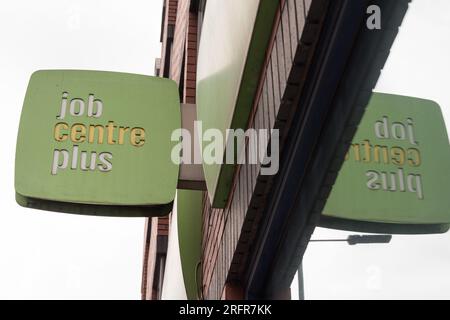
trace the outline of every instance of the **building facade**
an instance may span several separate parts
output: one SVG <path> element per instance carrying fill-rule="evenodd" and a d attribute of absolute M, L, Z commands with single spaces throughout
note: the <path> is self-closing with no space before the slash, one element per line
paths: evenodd
<path fill-rule="evenodd" d="M 408 6 L 408 1 L 282 0 L 252 0 L 256 7 L 254 23 L 242 67 L 236 94 L 238 101 L 232 101 L 240 115 L 240 128 L 279 130 L 279 169 L 277 175 L 261 175 L 261 164 L 240 164 L 232 167 L 230 177 L 225 183 L 228 193 L 222 205 L 216 205 L 211 199 L 211 191 L 203 186 L 201 262 L 198 266 L 198 299 L 255 299 L 263 298 L 290 299 L 290 285 L 314 229 L 320 222 L 320 216 L 345 155 L 372 92 Z M 221 0 L 165 0 L 162 12 L 161 41 L 162 45 L 161 58 L 155 62 L 155 75 L 175 80 L 179 87 L 180 101 L 184 104 L 198 104 L 198 85 L 199 55 L 203 34 L 209 34 L 208 22 Z M 142 299 L 160 299 L 165 273 L 167 248 L 171 215 L 161 218 L 146 219 L 142 284 Z M 372 30 L 367 27 L 367 7 L 377 5 L 386 14 L 382 16 L 383 29 Z M 242 21 L 248 12 L 236 2 L 235 20 Z M 228 47 L 233 47 L 232 37 L 222 39 Z M 203 51 L 200 59 L 216 59 L 215 55 L 207 57 Z"/>

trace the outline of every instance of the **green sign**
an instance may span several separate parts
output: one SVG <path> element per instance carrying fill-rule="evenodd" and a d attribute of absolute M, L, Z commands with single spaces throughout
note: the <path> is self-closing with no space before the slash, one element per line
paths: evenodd
<path fill-rule="evenodd" d="M 450 198 L 448 193 L 450 188 L 450 149 L 444 121 L 439 106 L 432 101 L 402 96 L 374 93 L 347 155 L 324 210 L 321 225 L 327 227 L 359 231 L 389 233 L 438 233 L 448 231 L 450 222 Z"/>
<path fill-rule="evenodd" d="M 246 129 L 265 56 L 267 46 L 269 42 L 274 19 L 279 5 L 278 1 L 268 0 L 228 0 L 226 1 L 207 1 L 199 51 L 199 55 L 197 71 L 197 119 L 202 122 L 203 130 L 219 129 L 224 137 L 227 129 Z M 204 161 L 203 165 L 205 178 L 209 194 L 213 207 L 224 208 L 228 199 L 232 184 L 235 165 L 214 163 L 207 165 Z M 204 138 L 204 149 L 209 142 Z"/>
<path fill-rule="evenodd" d="M 203 192 L 199 191 L 185 190 L 177 190 L 177 216 L 178 238 L 181 264 L 186 292 L 188 300 L 198 300 L 199 286 L 201 279 L 200 277 L 202 273 L 200 268 L 201 256 L 202 234 L 202 226 Z"/>
<path fill-rule="evenodd" d="M 173 131 L 181 126 L 179 97 L 176 84 L 170 80 L 146 76 L 112 72 L 55 70 L 35 72 L 31 77 L 24 103 L 17 142 L 15 184 L 17 200 L 20 205 L 47 210 L 95 215 L 130 216 L 162 215 L 169 212 L 174 199 L 178 176 L 178 166 L 171 161 L 171 152 L 173 145 L 170 138 Z"/>

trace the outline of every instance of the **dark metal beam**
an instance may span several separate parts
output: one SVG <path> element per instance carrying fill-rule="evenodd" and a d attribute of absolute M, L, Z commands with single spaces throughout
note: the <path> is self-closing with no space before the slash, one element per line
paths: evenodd
<path fill-rule="evenodd" d="M 290 286 L 321 213 L 354 134 L 388 55 L 408 5 L 409 0 L 389 1 L 391 0 L 362 1 L 338 0 L 330 2 L 330 7 L 313 64 L 307 80 L 308 87 L 300 99 L 288 134 L 290 138 L 281 156 L 280 173 L 272 188 L 271 197 L 266 211 L 264 224 L 259 236 L 256 250 L 249 268 L 247 294 L 248 298 L 272 298 Z M 382 30 L 369 30 L 366 26 L 366 8 L 372 4 L 380 6 L 382 13 Z"/>

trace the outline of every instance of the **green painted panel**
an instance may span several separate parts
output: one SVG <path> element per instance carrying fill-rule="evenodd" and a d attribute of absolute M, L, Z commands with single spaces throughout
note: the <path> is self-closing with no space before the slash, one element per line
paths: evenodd
<path fill-rule="evenodd" d="M 450 223 L 450 198 L 448 193 L 450 188 L 450 153 L 449 142 L 442 114 L 438 105 L 432 101 L 402 96 L 374 93 L 351 146 L 323 212 L 327 226 L 357 231 L 403 233 L 431 233 L 447 231 Z"/>
<path fill-rule="evenodd" d="M 197 75 L 197 119 L 202 122 L 203 131 L 210 129 L 219 129 L 225 137 L 227 129 L 246 129 L 271 33 L 274 19 L 279 2 L 271 0 L 231 0 L 227 1 L 215 0 L 207 0 L 199 51 Z M 222 208 L 226 205 L 231 187 L 234 170 L 234 165 L 204 164 L 203 167 L 209 195 L 213 206 Z"/>
<path fill-rule="evenodd" d="M 178 236 L 181 261 L 185 286 L 188 299 L 193 300 L 199 299 L 198 294 L 198 287 L 197 283 L 200 283 L 201 270 L 199 270 L 199 266 L 201 259 L 202 229 L 202 206 L 203 192 L 199 191 L 181 190 L 177 190 L 177 202 Z"/>
<path fill-rule="evenodd" d="M 108 210 L 114 215 L 135 216 L 152 215 L 151 208 L 157 209 L 158 215 L 165 213 L 173 201 L 178 178 L 178 166 L 171 161 L 171 151 L 174 143 L 170 140 L 172 131 L 180 127 L 180 107 L 177 87 L 175 82 L 165 79 L 139 75 L 112 72 L 55 70 L 35 72 L 31 77 L 24 103 L 17 142 L 15 184 L 19 204 L 49 210 L 76 213 L 109 215 Z"/>

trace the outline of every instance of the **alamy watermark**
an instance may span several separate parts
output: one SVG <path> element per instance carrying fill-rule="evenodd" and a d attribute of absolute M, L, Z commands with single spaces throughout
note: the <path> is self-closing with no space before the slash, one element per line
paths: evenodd
<path fill-rule="evenodd" d="M 366 25 L 369 30 L 380 30 L 381 28 L 381 8 L 377 5 L 371 5 L 367 8 L 366 12 L 369 16 L 366 21 Z"/>
<path fill-rule="evenodd" d="M 278 172 L 279 166 L 279 129 L 274 129 L 270 130 L 264 129 L 249 129 L 245 131 L 241 129 L 227 129 L 224 134 L 221 130 L 214 128 L 210 128 L 203 131 L 203 123 L 200 121 L 194 121 L 194 138 L 189 130 L 183 128 L 174 130 L 170 140 L 178 143 L 173 147 L 171 155 L 172 162 L 178 165 L 183 164 L 199 164 L 204 163 L 208 165 L 219 164 L 217 165 L 228 164 L 244 164 L 261 165 L 261 175 L 274 175 Z"/>

